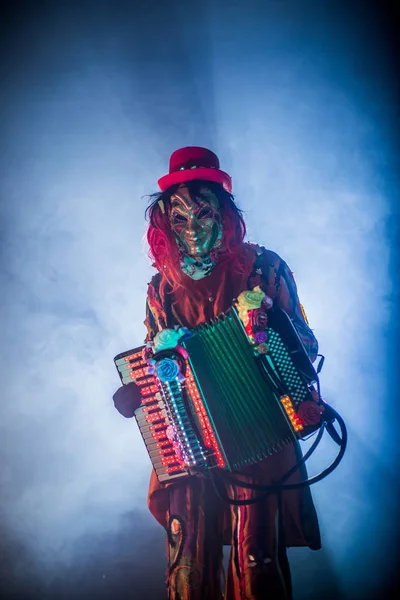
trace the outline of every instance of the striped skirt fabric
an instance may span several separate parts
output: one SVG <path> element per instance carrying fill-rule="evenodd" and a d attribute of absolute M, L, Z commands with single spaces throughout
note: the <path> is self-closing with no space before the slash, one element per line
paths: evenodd
<path fill-rule="evenodd" d="M 217 495 L 210 480 L 202 477 L 191 477 L 170 488 L 170 495 L 167 534 L 168 569 L 167 579 L 169 600 L 265 600 L 289 600 L 291 596 L 290 574 L 284 545 L 280 537 L 280 521 L 279 498 L 273 494 L 263 501 L 244 506 L 230 506 L 230 517 L 232 537 L 227 574 L 223 578 L 223 543 L 226 505 Z M 226 485 L 226 492 L 235 499 L 244 500 L 252 497 L 253 491 Z"/>

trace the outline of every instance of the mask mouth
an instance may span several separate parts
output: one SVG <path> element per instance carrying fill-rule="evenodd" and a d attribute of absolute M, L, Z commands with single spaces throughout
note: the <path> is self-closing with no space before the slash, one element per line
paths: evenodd
<path fill-rule="evenodd" d="M 185 240 L 185 247 L 186 245 L 185 253 L 192 257 L 204 257 L 210 254 L 214 246 L 209 244 L 201 240 L 198 241 L 190 243 Z"/>
<path fill-rule="evenodd" d="M 187 241 L 185 242 L 191 245 L 197 245 L 200 243 L 204 242 L 207 238 L 206 234 L 202 236 L 198 236 L 194 237 L 184 236 L 184 240 Z"/>
<path fill-rule="evenodd" d="M 207 230 L 198 228 L 195 230 L 182 232 L 179 234 L 175 231 L 175 236 L 179 245 L 183 246 L 188 253 L 192 255 L 196 253 L 204 255 L 210 252 L 214 246 L 219 233 L 211 228 Z"/>

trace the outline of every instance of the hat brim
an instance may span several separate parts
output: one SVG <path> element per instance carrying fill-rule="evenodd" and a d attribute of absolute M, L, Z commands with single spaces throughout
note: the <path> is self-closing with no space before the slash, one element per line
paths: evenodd
<path fill-rule="evenodd" d="M 164 176 L 158 180 L 158 184 L 162 192 L 166 191 L 171 186 L 189 181 L 198 180 L 212 181 L 213 182 L 220 183 L 228 193 L 232 193 L 232 181 L 230 176 L 226 173 L 218 169 L 208 168 L 202 168 L 200 167 L 195 169 L 179 170 Z"/>

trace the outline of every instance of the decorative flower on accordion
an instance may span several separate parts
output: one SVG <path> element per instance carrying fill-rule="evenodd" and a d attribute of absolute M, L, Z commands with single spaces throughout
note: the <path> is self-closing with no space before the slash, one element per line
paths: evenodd
<path fill-rule="evenodd" d="M 238 296 L 237 303 L 240 310 L 242 308 L 248 310 L 260 308 L 265 294 L 260 286 L 256 286 L 253 290 L 246 290 L 240 293 L 239 298 Z"/>
<path fill-rule="evenodd" d="M 262 307 L 268 310 L 273 307 L 273 301 L 271 297 L 266 294 L 265 295 L 262 302 Z"/>
<path fill-rule="evenodd" d="M 172 359 L 168 358 L 164 358 L 156 364 L 155 370 L 158 377 L 161 381 L 166 382 L 170 382 L 174 380 L 179 376 L 180 372 L 179 365 Z"/>
<path fill-rule="evenodd" d="M 172 329 L 167 328 L 158 332 L 154 338 L 154 348 L 155 352 L 168 349 L 172 349 L 177 346 L 182 337 L 186 336 L 189 332 L 186 328 Z"/>
<path fill-rule="evenodd" d="M 260 354 L 268 354 L 269 352 L 269 348 L 267 344 L 265 343 L 259 343 L 255 348 L 258 352 Z"/>
<path fill-rule="evenodd" d="M 273 304 L 272 300 L 258 285 L 252 290 L 247 290 L 242 292 L 239 296 L 236 304 L 239 316 L 243 323 L 249 337 L 253 337 L 257 331 L 266 329 L 268 320 L 266 312 Z"/>
<path fill-rule="evenodd" d="M 151 342 L 147 342 L 142 351 L 142 357 L 143 361 L 149 362 L 150 361 L 153 354 L 153 343 Z"/>
<path fill-rule="evenodd" d="M 256 331 L 254 335 L 254 340 L 256 344 L 262 344 L 266 342 L 267 340 L 267 335 L 266 331 Z"/>
<path fill-rule="evenodd" d="M 324 411 L 324 407 L 311 400 L 308 400 L 301 403 L 297 411 L 298 416 L 299 416 L 305 426 L 318 424 L 321 420 L 321 416 Z"/>
<path fill-rule="evenodd" d="M 249 311 L 260 308 L 265 294 L 258 285 L 252 290 L 246 290 L 240 293 L 236 303 L 238 311 L 239 316 L 243 323 L 245 327 L 249 324 Z"/>
<path fill-rule="evenodd" d="M 261 308 L 248 311 L 249 323 L 253 331 L 260 330 L 265 330 L 267 326 L 268 322 L 268 317 L 266 312 L 262 306 Z"/>

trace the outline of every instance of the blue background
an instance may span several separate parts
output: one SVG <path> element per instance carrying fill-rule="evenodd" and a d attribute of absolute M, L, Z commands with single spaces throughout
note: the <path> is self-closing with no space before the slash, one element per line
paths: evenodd
<path fill-rule="evenodd" d="M 167 172 L 170 152 L 184 145 L 206 145 L 219 155 L 222 168 L 232 175 L 236 200 L 245 213 L 249 238 L 281 254 L 295 273 L 299 294 L 326 360 L 321 377 L 323 395 L 346 419 L 350 442 L 344 461 L 334 473 L 312 489 L 323 535 L 323 550 L 290 549 L 296 600 L 389 598 L 395 586 L 395 547 L 398 531 L 398 252 L 398 74 L 394 33 L 398 17 L 394 4 L 353 1 L 256 1 L 154 2 L 60 2 L 14 2 L 6 5 L 1 22 L 0 158 L 1 228 L 1 341 L 0 504 L 1 596 L 8 599 L 163 598 L 166 563 L 163 531 L 147 511 L 146 498 L 150 464 L 135 423 L 124 419 L 113 408 L 111 397 L 119 383 L 112 356 L 142 343 L 146 286 L 153 272 L 144 243 L 146 195 L 157 191 L 156 180 Z M 311 474 L 320 471 L 335 455 L 335 446 L 325 440 L 310 465 Z"/>

